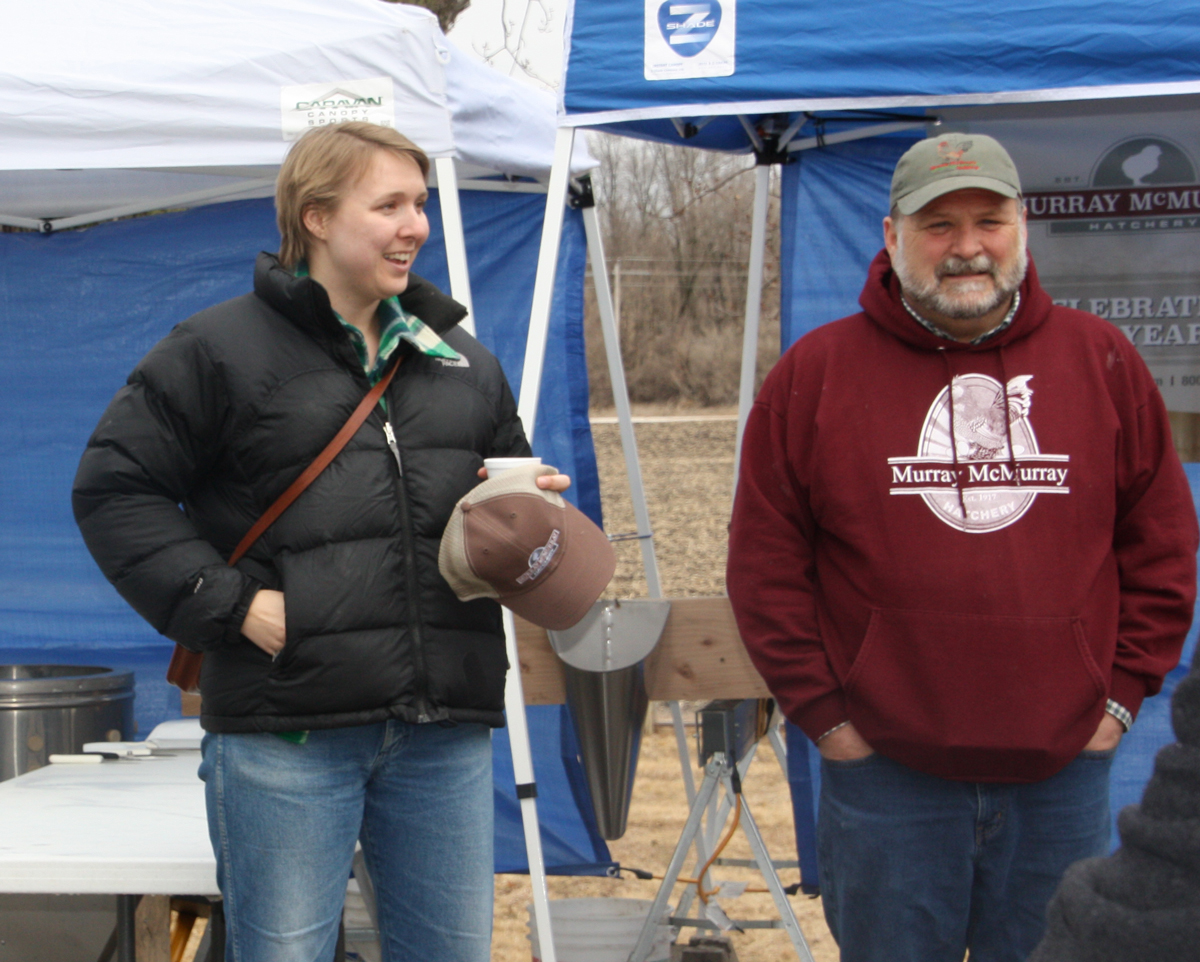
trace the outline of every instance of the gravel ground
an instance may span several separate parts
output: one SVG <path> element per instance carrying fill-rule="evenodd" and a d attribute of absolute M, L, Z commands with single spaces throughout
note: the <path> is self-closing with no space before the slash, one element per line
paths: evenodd
<path fill-rule="evenodd" d="M 727 526 L 733 481 L 734 419 L 637 424 L 636 434 L 663 589 L 667 597 L 723 595 Z M 656 725 L 643 739 L 626 836 L 609 844 L 613 857 L 622 864 L 662 875 L 687 817 L 687 801 L 671 728 Z M 745 796 L 771 853 L 777 859 L 795 859 L 795 845 L 788 790 L 778 763 L 765 743 L 747 778 Z M 526 962 L 531 958 L 526 933 L 530 892 L 528 876 L 497 875 L 493 962 Z M 636 531 L 617 425 L 600 423 L 593 426 L 607 531 L 611 534 Z M 659 883 L 628 878 L 623 879 L 549 878 L 550 898 L 603 896 L 653 899 Z M 750 930 L 731 935 L 740 962 L 776 962 L 796 956 L 783 930 Z M 790 899 L 816 962 L 835 962 L 838 953 L 822 917 L 820 901 L 798 896 Z M 647 595 L 638 542 L 617 543 L 618 569 L 608 593 L 621 598 Z M 723 900 L 723 906 L 734 918 L 778 918 L 769 894 L 748 893 L 737 899 Z M 717 878 L 762 883 L 755 871 L 722 867 Z M 724 853 L 729 858 L 749 858 L 750 848 L 739 830 Z M 780 871 L 785 886 L 799 879 L 795 868 Z M 641 409 L 634 414 L 689 413 Z M 711 410 L 702 413 L 729 416 L 732 410 Z M 668 719 L 660 705 L 654 717 Z M 686 930 L 680 939 L 685 942 L 694 931 Z"/>

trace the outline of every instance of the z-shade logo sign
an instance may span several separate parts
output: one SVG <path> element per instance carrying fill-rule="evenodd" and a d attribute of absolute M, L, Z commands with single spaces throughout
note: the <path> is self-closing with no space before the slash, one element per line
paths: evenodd
<path fill-rule="evenodd" d="M 729 76 L 735 72 L 736 22 L 736 0 L 645 0 L 645 45 L 644 76 L 647 81 Z"/>

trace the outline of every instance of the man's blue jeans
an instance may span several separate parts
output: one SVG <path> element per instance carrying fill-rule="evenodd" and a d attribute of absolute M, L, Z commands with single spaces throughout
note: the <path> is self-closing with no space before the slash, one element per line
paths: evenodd
<path fill-rule="evenodd" d="M 969 948 L 971 962 L 1023 962 L 1042 937 L 1047 903 L 1069 863 L 1107 852 L 1110 828 L 1108 778 L 1114 752 L 1083 753 L 1058 774 L 1040 783 L 1017 785 L 949 781 L 912 770 L 878 754 L 850 762 L 823 761 L 818 830 L 821 890 L 827 922 L 840 947 L 842 962 L 960 962 Z"/>
<path fill-rule="evenodd" d="M 392 722 L 311 732 L 302 746 L 270 734 L 207 734 L 200 773 L 205 782 L 210 835 L 216 855 L 227 926 L 226 962 L 325 962 L 332 959 L 356 840 L 360 837 L 378 901 L 381 943 L 385 962 L 485 962 L 489 959 L 493 897 L 493 799 L 490 729 L 477 723 L 446 727 Z"/>

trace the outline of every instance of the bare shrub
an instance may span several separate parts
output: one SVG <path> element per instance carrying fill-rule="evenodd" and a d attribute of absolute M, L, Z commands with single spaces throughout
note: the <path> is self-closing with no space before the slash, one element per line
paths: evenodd
<path fill-rule="evenodd" d="M 754 192 L 753 158 L 593 134 L 592 149 L 603 164 L 594 177 L 611 287 L 618 304 L 621 346 L 631 400 L 698 406 L 731 404 L 737 401 Z M 769 212 L 759 356 L 759 383 L 778 354 L 779 310 L 778 199 L 775 185 Z M 592 403 L 598 407 L 613 404 L 595 298 L 589 285 L 585 323 Z"/>

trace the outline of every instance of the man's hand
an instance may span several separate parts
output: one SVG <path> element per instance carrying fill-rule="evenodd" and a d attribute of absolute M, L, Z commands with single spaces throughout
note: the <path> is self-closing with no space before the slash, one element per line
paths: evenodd
<path fill-rule="evenodd" d="M 286 638 L 285 605 L 283 592 L 261 588 L 252 600 L 241 628 L 241 633 L 261 649 L 273 658 L 283 649 Z"/>
<path fill-rule="evenodd" d="M 817 744 L 817 748 L 822 757 L 831 761 L 851 761 L 863 758 L 875 753 L 870 745 L 863 740 L 851 722 L 820 739 Z"/>
<path fill-rule="evenodd" d="M 569 476 L 561 474 L 539 476 L 535 482 L 538 487 L 544 490 L 550 490 L 561 493 L 569 488 L 571 481 Z M 480 478 L 485 479 L 488 477 L 487 469 L 484 467 L 479 469 L 477 473 Z"/>
<path fill-rule="evenodd" d="M 1106 712 L 1103 716 L 1098 728 L 1092 738 L 1084 747 L 1084 751 L 1105 751 L 1118 747 L 1124 732 L 1124 728 L 1120 721 L 1110 714 Z"/>

